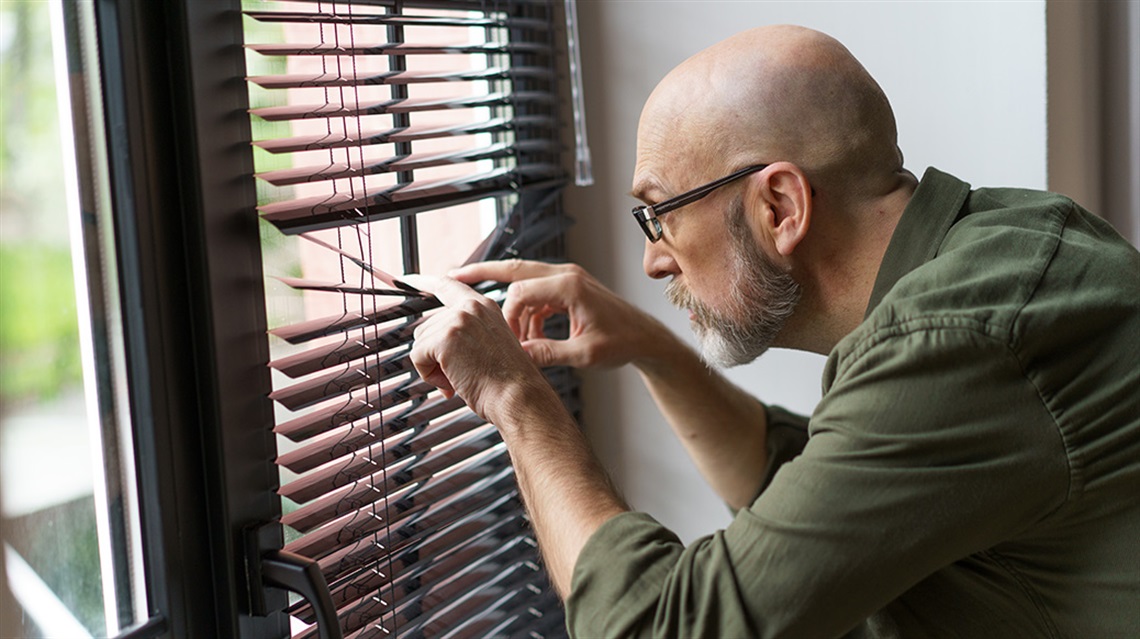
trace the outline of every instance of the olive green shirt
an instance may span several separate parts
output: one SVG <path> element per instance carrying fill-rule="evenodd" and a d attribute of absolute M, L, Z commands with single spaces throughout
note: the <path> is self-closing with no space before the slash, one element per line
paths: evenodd
<path fill-rule="evenodd" d="M 1105 223 L 1060 195 L 1018 189 L 978 189 L 930 168 L 904 211 L 881 266 L 864 321 L 831 351 L 823 378 L 824 395 L 810 420 L 770 407 L 767 474 L 761 494 L 725 528 L 684 548 L 675 535 L 643 513 L 624 513 L 605 522 L 588 541 L 575 567 L 566 618 L 575 637 L 900 637 L 1014 638 L 1019 637 L 1140 638 L 1140 255 Z"/>

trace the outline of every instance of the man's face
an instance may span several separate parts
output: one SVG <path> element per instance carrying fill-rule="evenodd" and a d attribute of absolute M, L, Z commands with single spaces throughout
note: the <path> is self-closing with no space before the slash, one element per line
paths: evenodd
<path fill-rule="evenodd" d="M 666 287 L 666 296 L 673 305 L 690 310 L 692 327 L 701 344 L 702 357 L 711 364 L 721 367 L 730 367 L 753 361 L 770 347 L 794 310 L 801 291 L 795 280 L 763 253 L 753 240 L 745 219 L 742 200 L 738 195 L 724 215 L 731 246 L 729 273 L 732 277 L 728 292 L 714 304 L 702 302 L 682 281 L 674 277 Z"/>

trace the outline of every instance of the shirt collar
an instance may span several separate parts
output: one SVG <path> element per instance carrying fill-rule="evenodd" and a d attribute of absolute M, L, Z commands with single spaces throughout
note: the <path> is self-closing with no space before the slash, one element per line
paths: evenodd
<path fill-rule="evenodd" d="M 970 190 L 970 185 L 930 166 L 926 171 L 906 207 L 892 236 L 880 267 L 865 314 L 866 319 L 899 280 L 909 272 L 933 258 L 952 224 L 958 217 Z"/>

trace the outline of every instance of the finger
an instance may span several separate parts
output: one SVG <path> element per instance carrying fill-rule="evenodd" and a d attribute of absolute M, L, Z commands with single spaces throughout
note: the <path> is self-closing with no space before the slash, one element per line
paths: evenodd
<path fill-rule="evenodd" d="M 566 265 L 554 264 L 528 260 L 512 259 L 480 262 L 467 265 L 450 272 L 449 276 L 459 281 L 469 284 L 477 283 L 482 281 L 513 282 L 521 280 L 553 275 L 561 272 Z"/>
<path fill-rule="evenodd" d="M 430 276 L 419 274 L 409 274 L 401 277 L 400 280 L 420 290 L 436 296 L 444 305 L 451 306 L 469 299 L 484 299 L 483 296 L 466 285 L 452 278 Z"/>
<path fill-rule="evenodd" d="M 563 366 L 571 366 L 578 367 L 584 365 L 584 356 L 570 341 L 541 338 L 526 341 L 522 343 L 523 348 L 538 367 Z"/>
<path fill-rule="evenodd" d="M 445 397 L 449 398 L 454 395 L 454 389 L 437 358 L 437 343 L 429 337 L 424 339 L 417 339 L 410 355 L 414 366 L 422 380 L 434 386 L 442 392 Z"/>
<path fill-rule="evenodd" d="M 545 338 L 544 324 L 549 315 L 548 313 L 536 313 L 532 315 L 530 329 L 528 333 L 528 338 L 531 339 Z"/>
<path fill-rule="evenodd" d="M 550 313 L 564 312 L 580 293 L 580 288 L 572 277 L 562 274 L 553 276 L 536 278 L 513 282 L 508 289 L 507 302 L 537 308 L 548 308 Z"/>
<path fill-rule="evenodd" d="M 554 314 L 567 312 L 568 298 L 572 295 L 563 284 L 564 277 L 554 277 L 552 278 L 540 278 L 512 283 L 508 289 L 506 298 L 502 306 L 502 312 L 515 334 L 524 338 L 529 328 L 527 322 L 536 314 L 544 319 Z"/>
<path fill-rule="evenodd" d="M 508 318 L 508 325 L 511 326 L 513 331 L 520 341 L 524 341 L 530 337 L 529 332 L 531 312 L 531 308 L 526 306 L 516 306 L 514 309 L 513 322 Z M 505 313 L 503 317 L 507 317 Z"/>

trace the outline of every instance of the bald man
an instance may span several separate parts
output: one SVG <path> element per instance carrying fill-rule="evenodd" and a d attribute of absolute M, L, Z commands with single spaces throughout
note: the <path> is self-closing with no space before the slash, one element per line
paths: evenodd
<path fill-rule="evenodd" d="M 644 267 L 650 278 L 667 278 L 669 300 L 688 310 L 706 362 L 725 367 L 751 361 L 772 345 L 828 354 L 823 398 L 810 420 L 764 404 L 726 380 L 659 323 L 614 295 L 576 266 L 515 261 L 468 266 L 447 278 L 408 277 L 446 304 L 417 330 L 413 359 L 423 378 L 460 397 L 501 430 L 552 579 L 566 600 L 570 633 L 582 637 L 1139 637 L 1140 614 L 1140 255 L 1100 220 L 1059 195 L 1012 189 L 977 189 L 931 168 L 920 181 L 903 167 L 890 106 L 877 84 L 842 45 L 821 33 L 794 27 L 768 27 L 744 32 L 689 59 L 661 81 L 642 113 L 632 194 L 644 202 L 633 214 L 646 236 Z M 736 514 L 729 528 L 686 546 L 648 515 L 630 511 L 607 480 L 578 429 L 538 370 L 542 365 L 609 366 L 633 364 L 700 470 Z M 502 309 L 464 285 L 486 280 L 512 282 Z M 541 324 L 556 312 L 570 317 L 569 339 L 547 339 Z"/>

